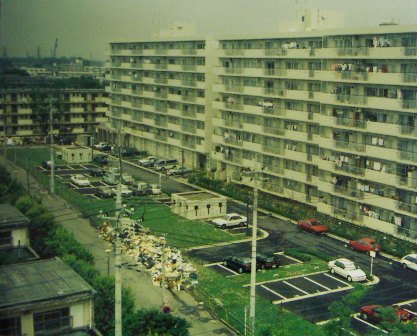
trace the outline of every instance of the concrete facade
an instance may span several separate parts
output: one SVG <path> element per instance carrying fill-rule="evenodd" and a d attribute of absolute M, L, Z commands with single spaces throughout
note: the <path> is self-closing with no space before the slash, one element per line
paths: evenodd
<path fill-rule="evenodd" d="M 215 39 L 207 39 L 111 43 L 109 77 L 110 108 L 107 129 L 102 131 L 106 136 L 118 128 L 123 128 L 124 142 L 166 158 L 185 153 L 185 166 L 215 170 L 215 178 L 250 185 L 254 182 L 241 177 L 248 168 L 260 170 L 260 186 L 263 191 L 307 204 L 328 215 L 405 239 L 416 239 L 417 232 L 417 26 L 386 25 L 373 28 L 327 30 L 257 36 L 237 36 Z"/>
<path fill-rule="evenodd" d="M 227 208 L 227 197 L 219 196 L 209 192 L 203 191 L 195 191 L 191 192 L 172 194 L 171 197 L 173 204 L 171 207 L 172 212 L 186 218 L 191 220 L 198 219 L 204 219 L 220 217 L 226 214 Z"/>
<path fill-rule="evenodd" d="M 74 146 L 70 146 L 72 147 L 63 147 L 62 150 L 62 159 L 67 162 L 70 163 L 86 163 L 91 162 L 92 158 L 91 155 L 92 155 L 91 150 L 90 148 L 84 147 Z"/>

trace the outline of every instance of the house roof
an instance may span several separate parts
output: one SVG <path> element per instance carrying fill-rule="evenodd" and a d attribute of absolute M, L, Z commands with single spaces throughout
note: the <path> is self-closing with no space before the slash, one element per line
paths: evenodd
<path fill-rule="evenodd" d="M 174 194 L 176 195 L 190 201 L 204 201 L 214 199 L 222 199 L 225 197 L 223 196 L 219 196 L 215 194 L 209 192 L 203 191 L 193 191 L 189 192 L 179 193 Z"/>
<path fill-rule="evenodd" d="M 0 267 L 0 312 L 3 312 L 17 309 L 22 310 L 31 309 L 35 309 L 51 302 L 58 302 L 68 300 L 84 299 L 93 296 L 95 293 L 94 289 L 76 272 L 59 258 L 31 262 Z"/>
<path fill-rule="evenodd" d="M 27 226 L 29 222 L 29 219 L 24 215 L 16 208 L 13 206 L 9 204 L 0 204 L 0 229 L 6 229 L 16 227 Z"/>

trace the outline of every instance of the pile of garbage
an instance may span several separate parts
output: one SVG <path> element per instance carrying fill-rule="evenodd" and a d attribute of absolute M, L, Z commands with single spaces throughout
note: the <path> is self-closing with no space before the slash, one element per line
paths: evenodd
<path fill-rule="evenodd" d="M 179 249 L 173 247 L 169 247 L 164 236 L 157 237 L 149 233 L 149 229 L 144 228 L 139 224 L 126 218 L 122 218 L 120 238 L 121 238 L 121 249 L 122 253 L 130 257 L 135 262 L 137 262 L 151 274 L 153 285 L 162 287 L 164 282 L 169 289 L 178 291 L 191 288 L 198 283 L 198 277 L 197 272 L 193 265 L 184 260 Z M 104 221 L 100 231 L 100 237 L 109 243 L 113 243 L 116 233 L 116 231 L 108 221 Z"/>

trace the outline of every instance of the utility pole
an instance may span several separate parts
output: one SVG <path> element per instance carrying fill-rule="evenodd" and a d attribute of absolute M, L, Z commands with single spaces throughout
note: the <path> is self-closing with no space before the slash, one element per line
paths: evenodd
<path fill-rule="evenodd" d="M 116 218 L 118 218 L 116 228 L 115 251 L 115 336 L 122 336 L 122 301 L 121 303 L 122 295 L 121 263 L 120 231 L 120 218 L 122 206 L 121 184 L 122 180 L 122 168 L 121 161 L 120 140 L 121 134 L 119 129 L 118 136 L 118 145 L 119 167 L 120 174 L 117 186 L 116 205 Z"/>
<path fill-rule="evenodd" d="M 179 150 L 180 152 L 181 166 L 184 166 L 184 151 L 181 147 Z"/>
<path fill-rule="evenodd" d="M 31 194 L 30 185 L 29 171 L 27 158 L 25 158 L 26 178 L 27 186 L 27 190 L 29 194 Z"/>
<path fill-rule="evenodd" d="M 258 191 L 256 175 L 256 169 L 253 173 L 253 179 L 254 183 L 253 190 L 253 208 L 252 231 L 252 243 L 251 266 L 251 271 L 250 294 L 250 305 L 249 318 L 250 324 L 249 328 L 250 330 L 249 335 L 254 336 L 255 334 L 255 318 L 256 296 L 256 277 L 257 265 L 256 261 L 257 241 L 257 211 L 258 195 Z"/>
<path fill-rule="evenodd" d="M 90 137 L 91 154 L 91 162 L 95 162 L 93 160 L 94 149 L 93 145 L 94 147 L 94 135 L 93 133 Z"/>
<path fill-rule="evenodd" d="M 54 160 L 53 141 L 53 119 L 52 102 L 53 102 L 52 98 L 50 98 L 49 103 L 49 107 L 50 133 L 50 159 L 51 163 L 50 184 L 50 190 L 51 194 L 55 194 L 54 172 Z"/>

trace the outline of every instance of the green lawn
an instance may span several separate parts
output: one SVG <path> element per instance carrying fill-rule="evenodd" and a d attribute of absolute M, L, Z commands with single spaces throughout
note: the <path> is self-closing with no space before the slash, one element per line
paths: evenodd
<path fill-rule="evenodd" d="M 226 278 L 216 271 L 210 268 L 197 265 L 199 276 L 199 284 L 195 290 L 195 296 L 214 312 L 218 316 L 231 324 L 242 333 L 244 332 L 245 310 L 247 306 L 247 317 L 249 314 L 249 297 L 250 287 L 242 287 L 250 283 L 250 274 L 243 274 Z M 256 335 L 290 335 L 319 336 L 324 335 L 320 327 L 314 325 L 298 316 L 283 309 L 278 305 L 274 305 L 263 297 L 256 296 L 256 318 L 257 324 L 256 331 Z M 313 258 L 311 262 L 295 265 L 285 268 L 280 268 L 257 273 L 257 282 L 288 277 L 317 271 L 321 270 L 323 262 Z M 319 269 L 315 268 L 319 265 Z"/>
<path fill-rule="evenodd" d="M 185 248 L 202 245 L 219 243 L 246 238 L 245 234 L 239 234 L 233 235 L 224 230 L 221 230 L 203 221 L 191 221 L 172 213 L 168 206 L 159 203 L 152 197 L 132 197 L 124 200 L 128 207 L 134 206 L 135 210 L 134 219 L 139 218 L 145 212 L 145 221 L 141 224 L 150 228 L 155 235 L 161 235 L 165 233 L 169 244 L 176 247 Z M 115 199 L 96 199 L 82 195 L 68 188 L 69 176 L 55 179 L 55 190 L 57 194 L 81 210 L 83 214 L 91 219 L 94 225 L 100 225 L 101 221 L 98 216 L 100 210 L 106 211 L 111 215 L 115 207 Z M 24 168 L 27 162 L 30 173 L 35 176 L 37 180 L 45 186 L 49 186 L 49 176 L 37 167 L 44 161 L 49 160 L 50 153 L 48 148 L 22 148 L 16 147 L 8 150 L 8 158 Z M 64 161 L 57 159 L 56 164 L 65 164 Z M 101 180 L 99 178 L 90 178 L 91 181 Z"/>

